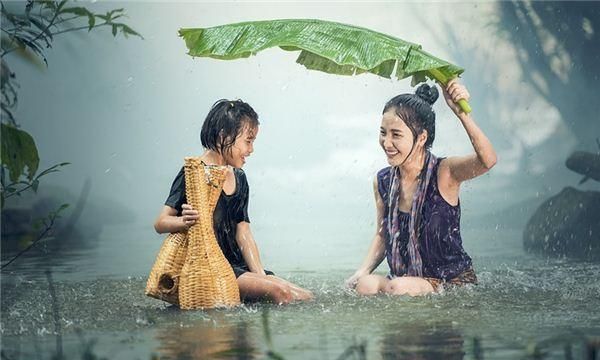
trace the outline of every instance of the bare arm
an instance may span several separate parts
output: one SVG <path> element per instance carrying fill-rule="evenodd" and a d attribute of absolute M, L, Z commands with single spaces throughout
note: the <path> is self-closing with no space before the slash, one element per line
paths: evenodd
<path fill-rule="evenodd" d="M 258 248 L 252 234 L 249 223 L 243 221 L 238 223 L 236 229 L 236 241 L 242 253 L 243 257 L 251 272 L 259 274 L 266 275 L 260 259 Z"/>
<path fill-rule="evenodd" d="M 461 99 L 468 100 L 470 96 L 466 88 L 454 79 L 449 82 L 447 86 L 443 91 L 445 99 L 448 105 L 460 120 L 469 137 L 474 149 L 474 153 L 466 156 L 456 157 L 449 157 L 443 161 L 442 171 L 447 171 L 449 180 L 457 185 L 464 181 L 477 177 L 485 173 L 495 165 L 497 160 L 497 155 L 491 143 L 487 137 L 477 125 L 470 114 L 464 114 L 456 104 Z"/>
<path fill-rule="evenodd" d="M 354 287 L 359 278 L 369 274 L 376 269 L 385 257 L 385 250 L 384 233 L 385 229 L 382 228 L 383 219 L 384 205 L 378 190 L 377 178 L 375 178 L 373 186 L 376 205 L 376 231 L 366 256 L 358 270 L 345 282 L 349 287 Z"/>
<path fill-rule="evenodd" d="M 154 224 L 155 231 L 158 233 L 166 233 L 185 232 L 194 224 L 198 218 L 198 212 L 192 209 L 191 205 L 183 204 L 182 207 L 182 216 L 177 216 L 177 210 L 169 206 L 164 206 Z"/>

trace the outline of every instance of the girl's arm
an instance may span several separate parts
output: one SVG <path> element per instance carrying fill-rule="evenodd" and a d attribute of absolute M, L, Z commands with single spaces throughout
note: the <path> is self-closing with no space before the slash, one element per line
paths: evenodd
<path fill-rule="evenodd" d="M 198 218 L 198 212 L 192 209 L 191 205 L 183 204 L 182 207 L 182 216 L 177 216 L 177 210 L 169 206 L 164 206 L 154 224 L 155 231 L 160 234 L 163 233 L 185 232 L 194 224 Z"/>
<path fill-rule="evenodd" d="M 448 83 L 447 88 L 442 88 L 445 99 L 448 105 L 460 120 L 467 133 L 475 151 L 473 154 L 459 157 L 449 157 L 442 162 L 442 167 L 447 169 L 449 180 L 457 185 L 464 181 L 474 178 L 483 174 L 489 170 L 496 164 L 497 158 L 496 153 L 491 143 L 484 133 L 477 125 L 470 114 L 464 114 L 456 104 L 461 99 L 468 100 L 470 96 L 466 88 L 454 79 Z"/>
<path fill-rule="evenodd" d="M 251 232 L 250 225 L 248 222 L 243 221 L 238 223 L 236 229 L 236 240 L 239 247 L 242 253 L 243 257 L 251 272 L 259 274 L 266 275 L 262 264 L 260 258 L 258 249 Z"/>
<path fill-rule="evenodd" d="M 378 190 L 377 177 L 375 177 L 373 185 L 376 205 L 376 210 L 377 214 L 376 219 L 376 232 L 368 251 L 367 255 L 358 270 L 348 279 L 346 281 L 347 286 L 354 288 L 358 280 L 361 277 L 369 274 L 376 269 L 385 257 L 385 246 L 382 227 L 384 207 L 381 197 Z"/>

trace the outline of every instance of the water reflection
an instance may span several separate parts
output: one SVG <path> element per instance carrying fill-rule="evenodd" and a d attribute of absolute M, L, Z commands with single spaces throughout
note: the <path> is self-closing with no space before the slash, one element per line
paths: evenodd
<path fill-rule="evenodd" d="M 187 322 L 171 323 L 157 330 L 156 338 L 159 342 L 156 351 L 161 359 L 237 359 L 244 360 L 257 358 L 259 354 L 256 344 L 256 330 L 250 331 L 250 323 L 239 319 L 226 319 L 226 313 L 212 313 L 209 317 Z"/>
<path fill-rule="evenodd" d="M 35 276 L 41 276 L 46 269 L 51 268 L 58 272 L 75 270 L 73 264 L 80 258 L 84 258 L 87 262 L 94 261 L 90 256 L 92 251 L 98 247 L 105 226 L 124 225 L 136 215 L 120 204 L 106 199 L 90 198 L 92 180 L 87 179 L 78 195 L 73 194 L 70 190 L 57 186 L 46 186 L 36 194 L 26 194 L 17 199 L 11 199 L 2 211 L 1 232 L 1 260 L 7 271 Z M 61 204 L 70 204 L 53 220 L 51 214 L 60 208 Z M 32 243 L 36 243 L 13 263 L 8 264 L 11 260 Z M 109 242 L 108 246 L 104 241 L 104 247 L 119 246 Z"/>
<path fill-rule="evenodd" d="M 399 323 L 386 327 L 384 335 L 381 341 L 381 355 L 382 359 L 401 359 L 424 360 L 445 359 L 450 360 L 463 359 L 465 354 L 464 347 L 464 339 L 462 333 L 458 330 L 453 328 L 450 322 L 440 322 L 442 323 L 426 324 L 419 323 L 413 324 Z"/>

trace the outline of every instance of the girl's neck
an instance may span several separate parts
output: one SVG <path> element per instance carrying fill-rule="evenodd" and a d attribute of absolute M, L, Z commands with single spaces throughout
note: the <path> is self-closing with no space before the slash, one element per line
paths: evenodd
<path fill-rule="evenodd" d="M 410 155 L 410 156 L 404 163 L 399 166 L 403 178 L 409 180 L 413 180 L 418 178 L 421 173 L 424 166 L 426 154 L 425 150 L 421 150 Z"/>
<path fill-rule="evenodd" d="M 222 166 L 227 165 L 225 160 L 223 156 L 219 153 L 213 150 L 208 149 L 210 150 L 205 150 L 205 151 L 201 156 L 202 161 L 203 161 L 208 165 L 220 165 Z"/>

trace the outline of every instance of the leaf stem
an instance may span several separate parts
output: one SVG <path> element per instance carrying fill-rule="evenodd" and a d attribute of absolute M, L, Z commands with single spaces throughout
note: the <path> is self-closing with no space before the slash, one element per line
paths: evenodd
<path fill-rule="evenodd" d="M 444 86 L 448 85 L 447 84 L 451 79 L 444 75 L 442 72 L 435 68 L 427 70 L 434 79 Z M 466 100 L 462 99 L 458 101 L 458 104 L 461 109 L 464 113 L 471 113 L 472 110 L 469 104 Z"/>

